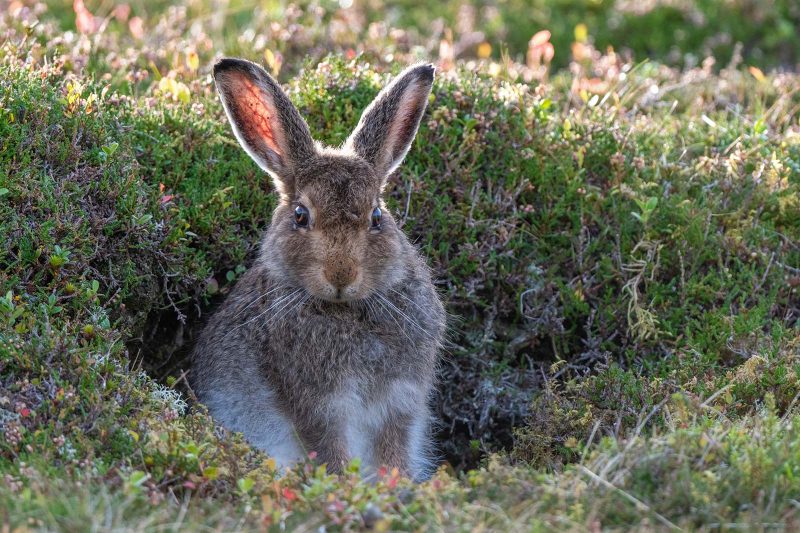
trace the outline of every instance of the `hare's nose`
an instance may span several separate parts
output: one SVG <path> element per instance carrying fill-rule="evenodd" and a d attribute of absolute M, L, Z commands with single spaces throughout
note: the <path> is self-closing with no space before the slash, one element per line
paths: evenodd
<path fill-rule="evenodd" d="M 338 258 L 328 262 L 325 266 L 324 271 L 325 278 L 336 288 L 340 290 L 345 288 L 354 282 L 357 276 L 357 266 L 355 261 L 349 258 Z"/>

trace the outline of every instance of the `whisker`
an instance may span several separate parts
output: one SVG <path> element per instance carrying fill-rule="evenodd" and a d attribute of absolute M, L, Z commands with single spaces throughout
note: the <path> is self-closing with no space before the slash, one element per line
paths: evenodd
<path fill-rule="evenodd" d="M 377 314 L 378 314 L 375 309 L 372 301 L 372 297 L 371 295 L 364 299 L 365 306 L 367 307 L 368 311 L 372 316 L 370 317 L 373 319 L 377 318 Z"/>
<path fill-rule="evenodd" d="M 264 328 L 275 322 L 281 320 L 285 317 L 292 313 L 303 305 L 308 301 L 310 297 L 306 294 L 301 294 L 298 298 L 294 299 L 290 305 L 277 311 L 264 325 Z"/>
<path fill-rule="evenodd" d="M 377 322 L 379 318 L 379 314 L 375 306 L 374 299 L 372 295 L 370 295 L 363 300 L 365 308 L 365 313 L 367 318 L 372 322 Z"/>
<path fill-rule="evenodd" d="M 452 323 L 453 322 L 462 322 L 461 318 L 454 314 L 446 313 L 445 328 L 444 338 L 439 348 L 450 354 L 456 345 L 451 342 L 451 335 L 455 335 L 458 331 Z M 389 290 L 401 297 L 413 305 L 422 312 L 423 315 L 427 315 L 424 309 L 417 303 L 399 291 L 390 287 Z"/>
<path fill-rule="evenodd" d="M 282 286 L 276 286 L 269 290 L 264 293 L 257 296 L 245 306 L 238 311 L 233 317 L 234 319 L 240 316 L 244 311 L 263 298 L 283 288 Z"/>
<path fill-rule="evenodd" d="M 284 315 L 288 315 L 289 313 L 293 313 L 297 310 L 303 306 L 310 300 L 310 296 L 309 295 L 305 295 L 291 310 L 285 313 L 284 314 Z"/>
<path fill-rule="evenodd" d="M 361 299 L 360 299 L 349 303 L 350 306 L 355 308 L 362 312 L 366 312 L 366 309 L 367 311 L 365 300 Z"/>
<path fill-rule="evenodd" d="M 380 315 L 380 311 L 383 311 L 383 314 L 388 315 L 396 325 L 399 330 L 404 334 L 409 341 L 411 341 L 404 329 L 396 319 L 389 309 L 384 305 L 380 299 L 376 299 L 374 303 L 375 303 L 378 308 L 378 312 Z"/>
<path fill-rule="evenodd" d="M 390 287 L 389 290 L 395 294 L 401 297 L 408 302 L 417 308 L 423 315 L 427 314 L 425 309 L 416 302 L 401 292 L 395 289 Z"/>
<path fill-rule="evenodd" d="M 414 326 L 421 332 L 427 336 L 432 337 L 430 333 L 422 328 L 418 323 L 401 310 L 393 303 L 387 298 L 383 295 L 379 293 L 376 293 L 383 301 L 400 315 L 407 321 Z"/>
<path fill-rule="evenodd" d="M 262 326 L 262 327 L 266 327 L 275 321 L 280 316 L 282 311 L 284 311 L 294 305 L 298 299 L 303 299 L 302 289 L 298 289 L 293 292 L 287 298 L 282 301 L 282 305 L 278 308 L 274 309 L 274 313 L 270 316 Z"/>
<path fill-rule="evenodd" d="M 251 321 L 257 320 L 259 318 L 274 309 L 278 306 L 285 302 L 297 293 L 300 289 L 296 289 L 291 292 L 287 294 L 283 295 L 279 297 L 274 301 L 262 312 L 258 314 L 254 317 L 248 320 L 245 324 Z"/>
<path fill-rule="evenodd" d="M 243 327 L 260 318 L 274 309 L 279 305 L 287 301 L 287 300 L 301 291 L 301 289 L 295 289 L 294 291 L 286 295 L 282 296 L 276 300 L 266 309 L 260 313 L 235 327 L 228 331 L 223 337 L 224 339 L 229 335 L 235 331 Z"/>
<path fill-rule="evenodd" d="M 410 336 L 408 332 L 398 321 L 394 315 L 391 311 L 385 304 L 391 304 L 388 300 L 379 293 L 376 292 L 375 295 L 377 298 L 376 303 L 380 305 L 397 326 L 398 328 L 413 346 L 414 342 Z"/>
<path fill-rule="evenodd" d="M 372 317 L 374 321 L 379 322 L 381 321 L 381 308 L 379 308 L 379 303 L 376 298 L 371 295 L 367 301 L 372 313 Z"/>

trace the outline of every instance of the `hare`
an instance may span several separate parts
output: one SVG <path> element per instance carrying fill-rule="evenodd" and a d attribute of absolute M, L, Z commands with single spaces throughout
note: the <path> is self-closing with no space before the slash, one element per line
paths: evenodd
<path fill-rule="evenodd" d="M 341 148 L 326 147 L 312 139 L 307 124 L 274 79 L 253 62 L 230 58 L 219 61 L 213 69 L 215 83 L 234 133 L 244 150 L 271 176 L 280 197 L 256 259 L 205 327 L 193 352 L 192 386 L 215 419 L 231 430 L 242 432 L 249 442 L 275 458 L 278 464 L 288 466 L 312 453 L 332 472 L 340 472 L 353 458 L 360 458 L 363 475 L 374 473 L 379 466 L 395 467 L 411 478 L 422 479 L 430 474 L 432 465 L 431 418 L 428 405 L 445 324 L 445 312 L 424 261 L 399 228 L 380 196 L 387 180 L 407 154 L 423 116 L 433 82 L 434 66 L 421 64 L 406 69 L 381 92 L 363 114 L 355 130 Z"/>

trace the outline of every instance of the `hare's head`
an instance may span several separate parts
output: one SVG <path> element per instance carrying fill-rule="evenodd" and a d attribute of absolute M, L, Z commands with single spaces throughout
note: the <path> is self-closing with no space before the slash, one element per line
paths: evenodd
<path fill-rule="evenodd" d="M 402 161 L 415 136 L 431 90 L 434 70 L 431 65 L 416 65 L 407 69 L 382 91 L 364 112 L 355 130 L 340 149 L 327 148 L 313 141 L 306 123 L 280 87 L 261 67 L 245 60 L 223 59 L 214 68 L 215 82 L 235 135 L 248 154 L 271 175 L 280 194 L 280 200 L 264 243 L 262 260 L 289 283 L 307 290 L 311 295 L 330 301 L 344 302 L 364 298 L 397 282 L 407 264 L 405 238 L 381 200 L 381 193 L 388 177 Z"/>

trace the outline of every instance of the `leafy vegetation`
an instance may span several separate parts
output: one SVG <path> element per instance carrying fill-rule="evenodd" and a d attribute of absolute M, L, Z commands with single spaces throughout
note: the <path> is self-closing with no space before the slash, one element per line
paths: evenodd
<path fill-rule="evenodd" d="M 0 408 L 0 519 L 13 528 L 215 528 L 463 529 L 701 529 L 794 527 L 800 495 L 800 376 L 800 99 L 797 74 L 764 72 L 734 63 L 716 73 L 712 64 L 678 70 L 657 62 L 632 63 L 615 53 L 601 53 L 577 30 L 569 72 L 504 59 L 458 62 L 445 56 L 416 145 L 388 187 L 389 205 L 428 257 L 452 317 L 437 402 L 441 450 L 449 461 L 431 481 L 416 486 L 388 470 L 374 483 L 365 483 L 353 472 L 334 478 L 310 461 L 287 473 L 212 422 L 186 386 L 187 351 L 207 315 L 246 269 L 275 202 L 268 181 L 232 139 L 208 75 L 212 58 L 222 51 L 259 58 L 290 81 L 286 88 L 318 139 L 338 145 L 391 73 L 391 65 L 425 53 L 409 30 L 407 45 L 391 43 L 389 28 L 354 35 L 361 55 L 347 58 L 348 40 L 336 37 L 335 22 L 354 12 L 294 7 L 288 22 L 249 36 L 244 26 L 270 20 L 273 7 L 237 19 L 245 6 L 230 6 L 242 37 L 233 40 L 200 4 L 144 12 L 144 4 L 100 20 L 77 9 L 66 14 L 37 4 L 14 3 L 0 21 Z M 414 10 L 398 8 L 398 24 L 416 23 Z M 765 48 L 769 65 L 786 61 L 775 49 Z M 311 15 L 329 23 L 309 31 Z M 309 60 L 282 69 L 307 50 Z M 788 5 L 774 16 L 796 17 Z M 343 52 L 323 59 L 325 48 Z"/>

